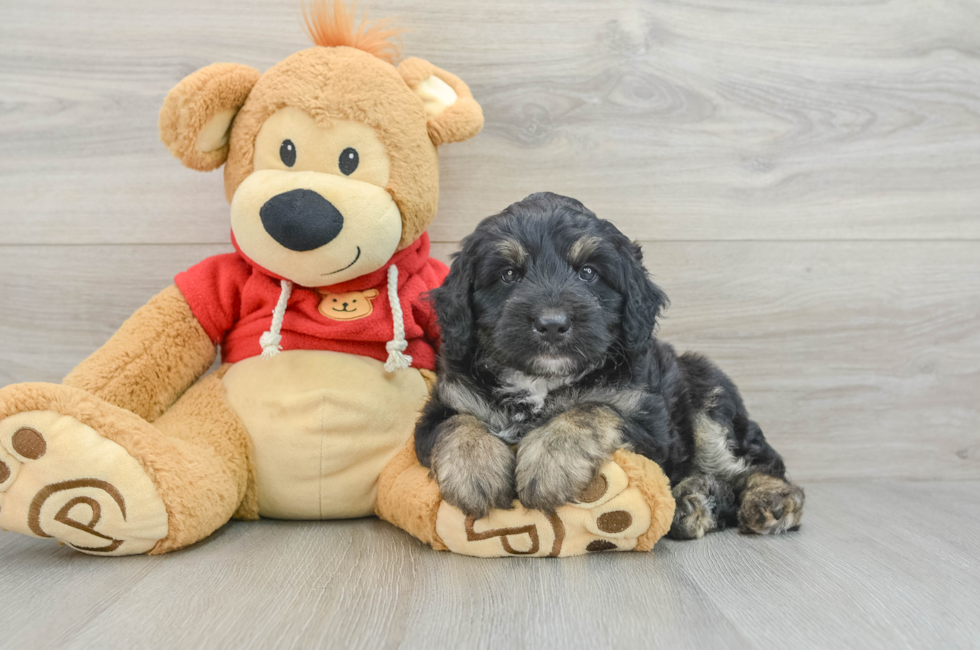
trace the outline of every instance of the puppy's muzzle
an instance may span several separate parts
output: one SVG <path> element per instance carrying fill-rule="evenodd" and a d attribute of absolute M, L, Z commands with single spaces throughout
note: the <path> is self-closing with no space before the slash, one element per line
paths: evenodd
<path fill-rule="evenodd" d="M 274 196 L 265 203 L 260 210 L 260 218 L 267 233 L 277 242 L 287 249 L 300 252 L 313 250 L 325 245 L 337 237 L 343 228 L 344 219 L 341 213 L 333 204 L 318 193 L 307 189 L 295 189 Z"/>
<path fill-rule="evenodd" d="M 542 314 L 537 317 L 534 322 L 533 327 L 534 332 L 542 339 L 550 343 L 560 343 L 566 338 L 571 329 L 571 323 L 567 314 L 560 312 L 550 311 Z"/>

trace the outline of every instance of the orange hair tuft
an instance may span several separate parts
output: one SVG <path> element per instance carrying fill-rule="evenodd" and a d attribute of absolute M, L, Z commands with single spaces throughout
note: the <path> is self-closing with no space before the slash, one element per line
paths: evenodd
<path fill-rule="evenodd" d="M 356 0 L 348 8 L 344 0 L 312 0 L 309 9 L 305 0 L 301 7 L 307 32 L 315 45 L 324 47 L 347 46 L 362 50 L 392 64 L 401 56 L 401 49 L 398 37 L 404 30 L 391 26 L 390 19 L 368 20 L 366 11 L 362 12 L 362 19 L 359 24 L 355 23 Z"/>

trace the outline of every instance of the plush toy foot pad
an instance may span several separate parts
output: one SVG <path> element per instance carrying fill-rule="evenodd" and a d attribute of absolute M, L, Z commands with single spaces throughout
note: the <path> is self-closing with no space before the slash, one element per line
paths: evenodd
<path fill-rule="evenodd" d="M 71 417 L 52 411 L 26 411 L 0 420 L 0 528 L 37 537 L 54 538 L 82 552 L 98 555 L 126 555 L 146 553 L 168 534 L 168 514 L 154 484 L 138 462 L 119 445 L 103 437 L 92 428 Z"/>
<path fill-rule="evenodd" d="M 444 501 L 440 506 L 436 523 L 436 532 L 449 550 L 462 554 L 484 557 L 511 556 L 562 557 L 594 552 L 611 551 L 650 550 L 646 548 L 637 549 L 641 538 L 651 530 L 653 508 L 658 504 L 650 503 L 640 488 L 631 485 L 624 468 L 612 461 L 604 465 L 577 503 L 561 506 L 554 514 L 525 509 L 516 499 L 512 510 L 494 510 L 486 517 L 475 520 Z"/>

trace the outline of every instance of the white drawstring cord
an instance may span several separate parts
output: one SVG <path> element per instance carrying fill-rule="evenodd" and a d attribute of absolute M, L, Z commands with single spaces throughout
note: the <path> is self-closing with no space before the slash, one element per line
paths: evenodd
<path fill-rule="evenodd" d="M 281 343 L 282 338 L 281 333 L 284 317 L 289 299 L 291 295 L 293 286 L 292 282 L 285 280 L 281 280 L 281 290 L 279 298 L 273 313 L 272 323 L 269 331 L 262 334 L 260 340 L 260 344 L 262 348 L 262 359 L 269 359 L 277 355 L 282 350 Z"/>
<path fill-rule="evenodd" d="M 408 346 L 405 335 L 403 312 L 398 294 L 398 267 L 393 265 L 388 268 L 388 296 L 393 318 L 393 339 L 385 344 L 389 356 L 383 368 L 390 373 L 411 367 L 412 357 L 404 353 Z M 280 295 L 274 310 L 270 330 L 261 335 L 262 359 L 270 359 L 281 352 L 281 333 L 284 317 L 293 286 L 289 280 L 282 280 Z"/>
<path fill-rule="evenodd" d="M 393 339 L 386 343 L 386 349 L 389 355 L 384 367 L 386 371 L 390 373 L 409 368 L 413 360 L 411 356 L 404 353 L 407 348 L 402 308 L 398 294 L 398 270 L 396 265 L 392 264 L 388 270 L 388 296 L 393 318 Z"/>

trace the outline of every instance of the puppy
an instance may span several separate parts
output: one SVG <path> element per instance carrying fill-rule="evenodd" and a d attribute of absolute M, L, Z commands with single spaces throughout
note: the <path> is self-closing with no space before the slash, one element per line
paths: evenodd
<path fill-rule="evenodd" d="M 639 246 L 574 199 L 540 192 L 483 221 L 463 242 L 444 284 L 431 295 L 442 331 L 438 382 L 415 430 L 417 458 L 435 475 L 444 499 L 474 518 L 485 516 L 491 508 L 510 508 L 515 497 L 526 507 L 551 512 L 576 498 L 618 447 L 642 454 L 660 465 L 671 481 L 678 505 L 670 536 L 683 539 L 694 538 L 736 522 L 744 533 L 775 534 L 799 527 L 804 500 L 803 490 L 785 480 L 785 463 L 749 417 L 735 384 L 705 357 L 690 353 L 678 356 L 671 346 L 653 337 L 657 317 L 668 303 L 665 294 L 648 278 Z"/>

